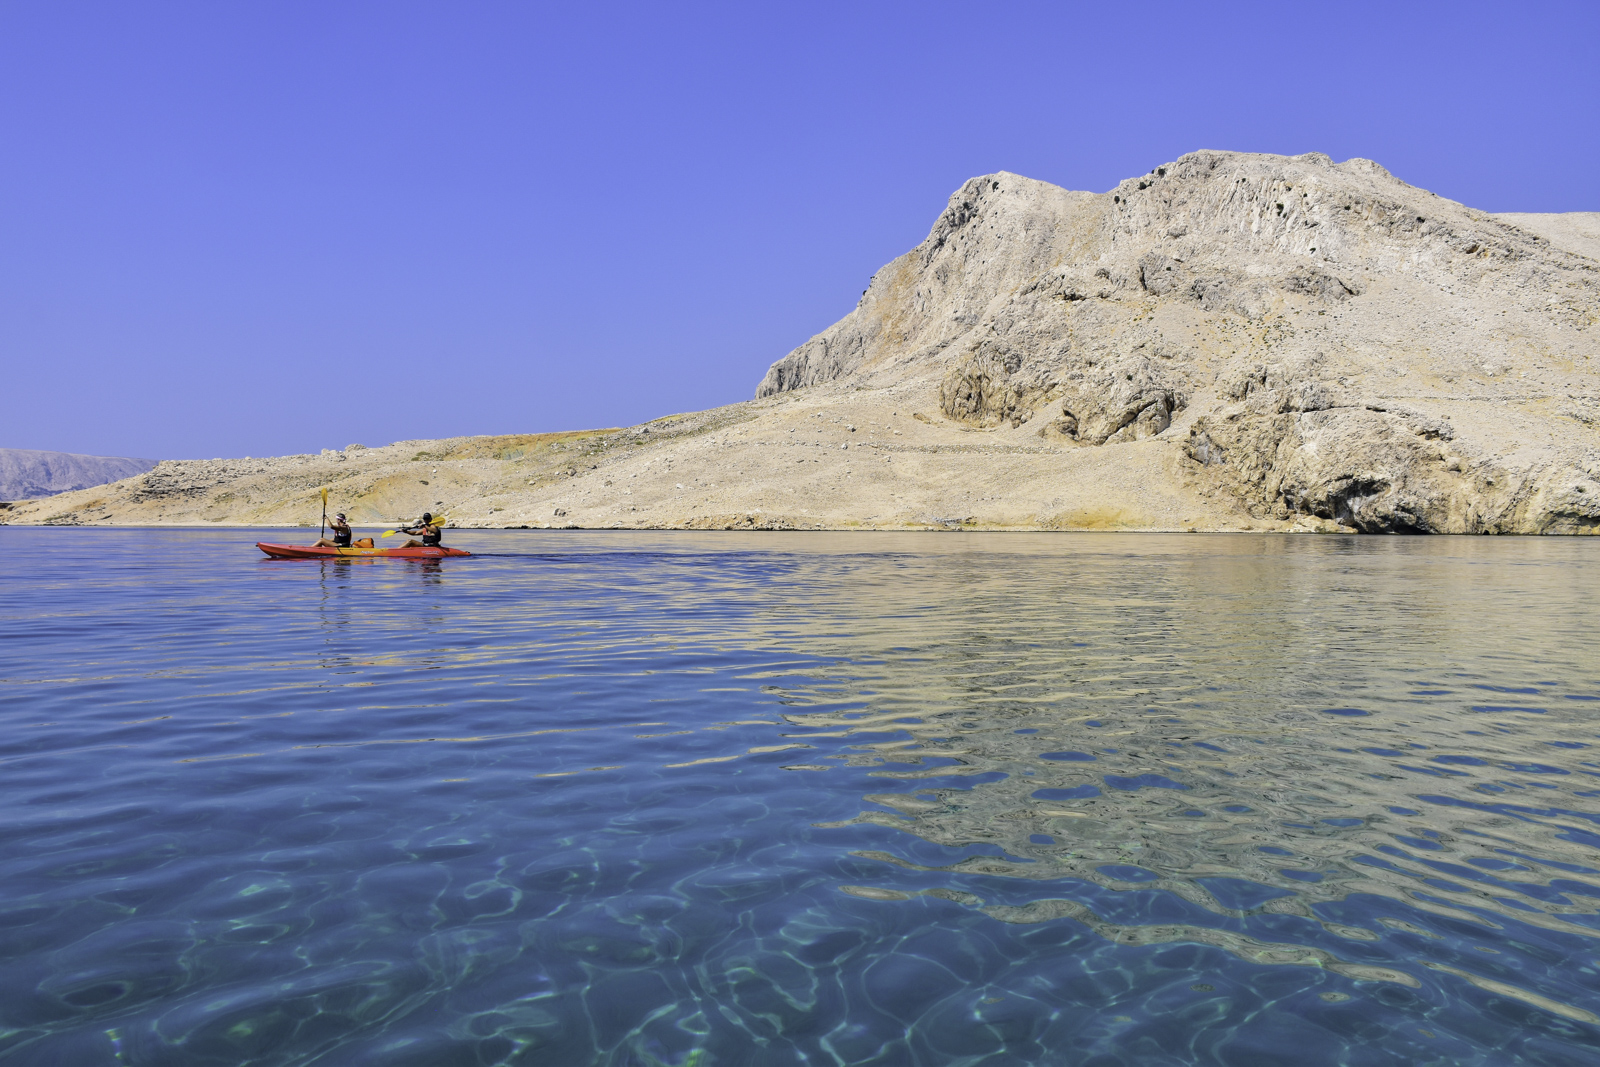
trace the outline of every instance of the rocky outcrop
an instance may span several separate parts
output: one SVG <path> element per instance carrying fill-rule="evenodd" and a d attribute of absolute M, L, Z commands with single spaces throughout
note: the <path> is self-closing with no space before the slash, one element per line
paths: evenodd
<path fill-rule="evenodd" d="M 1172 416 L 1186 406 L 1184 384 L 1139 353 L 1114 358 L 1101 364 L 1069 368 L 1030 365 L 1018 353 L 981 349 L 946 376 L 940 391 L 941 409 L 950 418 L 983 428 L 1005 422 L 1016 428 L 1041 413 L 1046 416 L 1040 437 L 1098 445 L 1161 435 L 1171 424 Z"/>
<path fill-rule="evenodd" d="M 155 461 L 133 458 L 105 457 L 36 450 L 0 448 L 0 500 L 12 501 L 42 497 L 106 484 L 143 472 L 155 466 Z"/>
<path fill-rule="evenodd" d="M 1536 471 L 1517 471 L 1492 458 L 1474 457 L 1453 446 L 1456 431 L 1448 420 L 1427 415 L 1403 405 L 1355 398 L 1319 379 L 1316 366 L 1253 366 L 1224 386 L 1229 405 L 1192 423 L 1183 450 L 1192 461 L 1214 471 L 1253 515 L 1284 519 L 1296 514 L 1315 516 L 1364 532 L 1441 533 L 1584 533 L 1600 531 L 1600 485 L 1591 472 L 1570 464 L 1553 464 Z"/>
<path fill-rule="evenodd" d="M 925 242 L 876 273 L 852 314 L 772 365 L 756 392 L 759 397 L 812 386 L 857 373 L 882 358 L 934 355 L 981 323 L 993 301 L 1019 288 L 1054 263 L 1059 243 L 1073 239 L 1064 229 L 1078 223 L 1074 206 L 1094 199 L 1093 194 L 1071 191 L 1003 172 L 970 180 L 953 196 Z"/>
<path fill-rule="evenodd" d="M 973 431 L 1002 434 L 1022 428 L 1062 445 L 1111 446 L 1150 438 L 1169 442 L 1197 483 L 1225 493 L 1257 519 L 1312 519 L 1366 532 L 1590 532 L 1597 526 L 1600 486 L 1594 485 L 1600 271 L 1592 216 L 1492 216 L 1410 187 L 1371 161 L 1195 152 L 1098 196 L 1070 192 L 1005 173 L 972 180 L 956 193 L 924 242 L 880 272 L 852 314 L 771 366 L 758 396 L 838 382 L 870 387 L 935 375 L 942 417 Z"/>

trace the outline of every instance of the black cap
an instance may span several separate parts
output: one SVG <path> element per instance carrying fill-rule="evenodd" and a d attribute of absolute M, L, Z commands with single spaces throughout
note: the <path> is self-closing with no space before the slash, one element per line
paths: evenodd
<path fill-rule="evenodd" d="M 429 512 L 424 512 L 422 516 L 422 521 L 427 522 L 431 521 L 433 515 Z"/>

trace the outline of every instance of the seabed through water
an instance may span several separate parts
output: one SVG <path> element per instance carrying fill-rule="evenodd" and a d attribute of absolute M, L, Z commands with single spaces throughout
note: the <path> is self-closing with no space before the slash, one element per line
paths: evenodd
<path fill-rule="evenodd" d="M 251 545 L 271 532 L 11 528 L 0 529 L 0 717 L 0 1064 L 818 1064 L 1589 1064 L 1600 1060 L 1600 616 L 1594 597 L 1600 544 L 1591 540 L 1249 536 L 450 532 L 472 560 L 268 562 Z"/>

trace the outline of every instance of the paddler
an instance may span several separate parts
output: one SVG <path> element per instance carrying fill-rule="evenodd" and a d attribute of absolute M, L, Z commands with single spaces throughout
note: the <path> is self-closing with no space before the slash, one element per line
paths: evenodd
<path fill-rule="evenodd" d="M 344 513 L 337 513 L 330 522 L 333 538 L 319 538 L 312 547 L 323 548 L 349 548 L 352 544 L 353 533 Z"/>
<path fill-rule="evenodd" d="M 424 512 L 419 523 L 411 527 L 402 527 L 399 531 L 420 538 L 420 540 L 408 540 L 401 548 L 434 547 L 441 547 L 441 526 L 434 523 L 432 513 Z"/>

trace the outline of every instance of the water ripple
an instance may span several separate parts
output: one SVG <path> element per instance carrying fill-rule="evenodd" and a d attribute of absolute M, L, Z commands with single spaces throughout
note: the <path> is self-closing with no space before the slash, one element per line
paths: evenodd
<path fill-rule="evenodd" d="M 462 534 L 484 557 L 443 563 L 268 563 L 236 531 L 6 530 L 0 650 L 0 800 L 0 1062 L 153 1064 L 795 1064 L 1592 1063 L 1600 1041 L 1600 631 L 1590 542 L 1571 540 L 979 535 Z"/>

